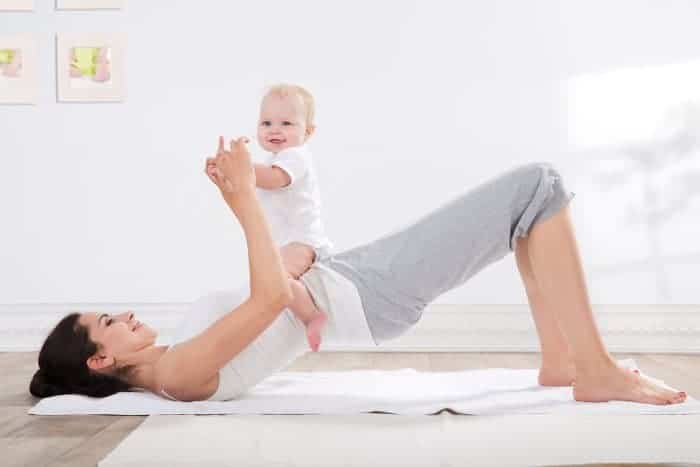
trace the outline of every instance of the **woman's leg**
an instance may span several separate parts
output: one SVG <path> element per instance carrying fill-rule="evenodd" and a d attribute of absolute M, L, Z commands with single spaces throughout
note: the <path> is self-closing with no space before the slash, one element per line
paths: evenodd
<path fill-rule="evenodd" d="M 541 356 L 542 361 L 538 381 L 541 386 L 569 386 L 573 383 L 575 375 L 575 367 L 571 359 L 569 347 L 566 338 L 559 325 L 555 311 L 545 299 L 538 284 L 537 284 L 529 257 L 528 237 L 518 239 L 515 253 L 517 265 L 522 279 L 540 342 Z"/>
<path fill-rule="evenodd" d="M 548 164 L 536 163 L 515 168 L 475 187 L 442 206 L 423 216 L 411 225 L 373 242 L 321 260 L 327 265 L 352 281 L 358 290 L 372 335 L 378 344 L 402 335 L 419 320 L 426 306 L 440 295 L 463 284 L 472 276 L 516 249 L 516 240 L 527 235 L 532 225 L 550 217 L 568 203 L 573 194 L 566 190 L 557 171 Z"/>
<path fill-rule="evenodd" d="M 539 286 L 536 282 L 529 257 L 528 242 L 527 238 L 519 238 L 517 242 L 516 259 L 521 278 L 525 287 L 528 300 L 540 342 L 541 357 L 542 361 L 538 379 L 539 384 L 545 386 L 571 386 L 575 379 L 575 368 L 568 343 L 557 319 L 556 311 L 551 308 L 551 304 L 546 300 Z M 634 369 L 632 371 L 639 372 Z"/>
<path fill-rule="evenodd" d="M 567 340 L 575 370 L 574 396 L 576 400 L 593 402 L 615 400 L 622 400 L 658 404 L 679 403 L 686 399 L 686 394 L 657 384 L 641 375 L 619 367 L 611 357 L 606 348 L 599 333 L 591 308 L 578 249 L 568 211 L 566 207 L 546 220 L 533 226 L 527 238 L 527 249 L 534 278 L 546 305 L 537 310 L 540 321 L 551 328 L 551 322 L 558 322 Z"/>

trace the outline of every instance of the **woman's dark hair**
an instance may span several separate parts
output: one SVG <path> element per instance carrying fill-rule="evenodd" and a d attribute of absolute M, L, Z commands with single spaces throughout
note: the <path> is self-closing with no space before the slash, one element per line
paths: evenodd
<path fill-rule="evenodd" d="M 81 314 L 73 313 L 63 318 L 54 328 L 43 343 L 38 359 L 39 368 L 34 375 L 30 384 L 29 390 L 31 394 L 37 397 L 47 397 L 64 394 L 79 394 L 95 397 L 106 397 L 121 391 L 128 391 L 131 386 L 127 383 L 114 376 L 106 375 L 92 371 L 87 365 L 88 358 L 94 355 L 98 349 L 97 344 L 89 338 L 88 329 L 77 321 Z"/>

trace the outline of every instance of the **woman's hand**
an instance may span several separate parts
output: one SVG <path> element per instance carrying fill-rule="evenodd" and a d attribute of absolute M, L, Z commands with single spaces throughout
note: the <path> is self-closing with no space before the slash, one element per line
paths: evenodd
<path fill-rule="evenodd" d="M 235 194 L 248 189 L 255 188 L 256 184 L 255 179 L 255 174 L 250 155 L 245 145 L 249 140 L 244 137 L 230 141 L 230 149 L 227 151 L 224 146 L 223 137 L 219 137 L 219 144 L 216 157 L 206 159 L 205 172 L 212 182 L 224 193 L 230 193 Z"/>
<path fill-rule="evenodd" d="M 285 245 L 280 248 L 280 253 L 284 267 L 289 274 L 296 279 L 297 279 L 308 270 L 315 260 L 315 253 L 312 247 L 308 245 L 296 242 Z"/>
<path fill-rule="evenodd" d="M 222 193 L 229 192 L 233 191 L 233 186 L 227 181 L 223 175 L 216 166 L 216 162 L 215 158 L 207 158 L 205 166 L 205 173 L 212 182 L 220 189 Z"/>

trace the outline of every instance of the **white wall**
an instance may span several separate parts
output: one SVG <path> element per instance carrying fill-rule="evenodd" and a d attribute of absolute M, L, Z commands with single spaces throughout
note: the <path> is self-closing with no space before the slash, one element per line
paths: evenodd
<path fill-rule="evenodd" d="M 678 64 L 692 68 L 700 57 L 700 5 L 693 1 L 531 1 L 453 2 L 448 0 L 323 2 L 313 0 L 250 2 L 132 0 L 122 12 L 56 12 L 50 0 L 37 0 L 35 13 L 0 13 L 0 33 L 34 32 L 39 40 L 40 96 L 36 106 L 0 106 L 0 303 L 188 301 L 206 291 L 238 283 L 246 274 L 245 248 L 240 231 L 202 172 L 204 157 L 213 153 L 218 135 L 254 135 L 258 101 L 264 86 L 279 81 L 299 82 L 314 92 L 318 107 L 318 132 L 312 143 L 323 191 L 326 226 L 340 251 L 370 240 L 402 225 L 474 184 L 517 164 L 535 160 L 553 160 L 578 196 L 572 205 L 594 303 L 700 303 L 698 242 L 700 202 L 692 187 L 698 180 L 698 146 L 676 162 L 665 142 L 675 136 L 652 136 L 643 123 L 660 115 L 643 105 L 649 97 L 675 87 L 673 76 L 661 79 L 661 87 L 639 90 L 627 98 L 641 105 L 630 109 L 616 100 L 623 90 L 614 88 L 584 111 L 573 104 L 582 94 L 581 76 L 604 81 L 608 73 Z M 60 104 L 55 101 L 55 33 L 72 31 L 128 33 L 128 100 L 120 104 Z M 444 303 L 525 303 L 511 256 L 440 300 Z M 680 187 L 680 207 L 661 221 L 643 224 L 646 214 L 634 207 L 667 202 Z M 630 114 L 647 118 L 629 131 L 625 142 L 601 138 L 590 122 L 605 122 L 613 135 Z M 633 159 L 652 150 L 668 163 L 651 167 L 646 186 Z M 629 177 L 605 184 L 617 166 Z M 627 113 L 608 115 L 607 105 Z"/>

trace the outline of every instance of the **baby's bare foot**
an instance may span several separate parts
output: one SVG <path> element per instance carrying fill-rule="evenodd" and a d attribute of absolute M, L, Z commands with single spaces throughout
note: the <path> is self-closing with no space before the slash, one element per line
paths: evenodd
<path fill-rule="evenodd" d="M 311 320 L 306 323 L 306 329 L 307 337 L 310 347 L 313 352 L 318 352 L 320 346 L 321 340 L 321 330 L 326 322 L 327 320 L 327 316 L 325 312 L 318 310 L 315 316 Z"/>
<path fill-rule="evenodd" d="M 684 402 L 687 396 L 685 392 L 676 390 L 653 380 L 641 374 L 637 371 L 619 367 L 613 361 L 612 365 L 597 369 L 593 372 L 585 372 L 578 371 L 573 391 L 575 400 L 585 402 L 603 402 L 615 400 L 636 402 L 659 405 L 674 404 Z"/>

